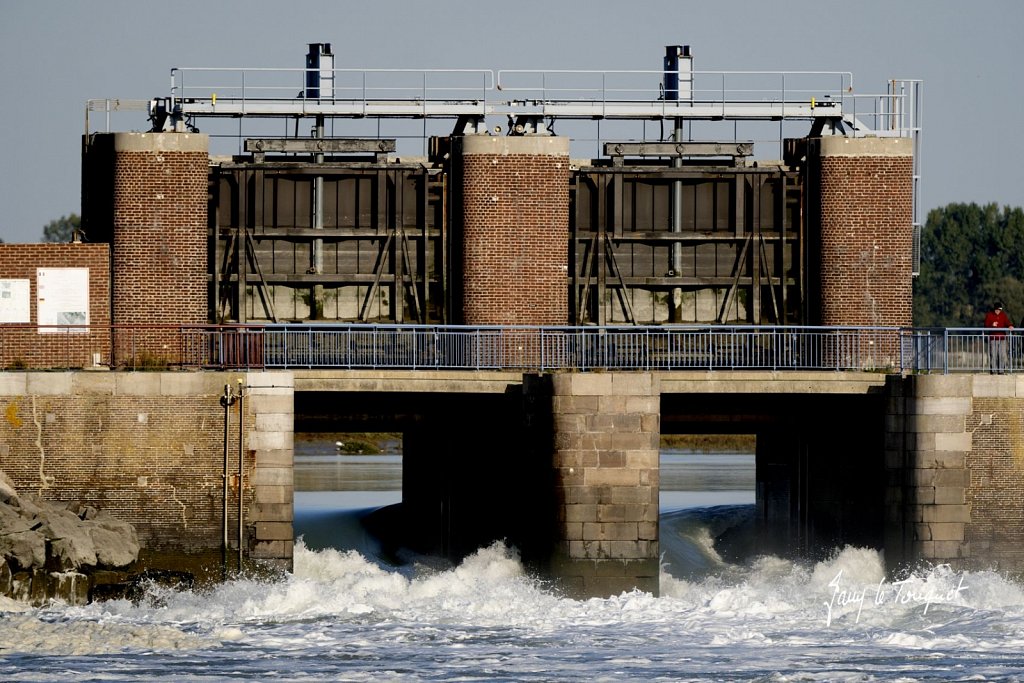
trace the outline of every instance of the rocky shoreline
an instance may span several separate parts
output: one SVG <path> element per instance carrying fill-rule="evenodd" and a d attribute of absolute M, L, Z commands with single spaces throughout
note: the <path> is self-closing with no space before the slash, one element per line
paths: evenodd
<path fill-rule="evenodd" d="M 33 495 L 19 495 L 6 475 L 0 470 L 0 596 L 38 606 L 55 599 L 71 604 L 84 604 L 95 599 L 125 595 L 137 581 L 138 572 L 134 571 L 140 548 L 135 528 L 91 506 L 50 502 Z"/>

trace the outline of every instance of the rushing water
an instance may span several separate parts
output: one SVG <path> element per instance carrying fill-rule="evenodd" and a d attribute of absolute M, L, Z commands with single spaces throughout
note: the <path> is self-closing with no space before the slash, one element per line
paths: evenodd
<path fill-rule="evenodd" d="M 763 556 L 735 566 L 722 561 L 713 547 L 713 536 L 746 522 L 752 512 L 753 458 L 747 455 L 663 454 L 661 539 L 664 558 L 661 598 L 638 592 L 582 601 L 563 598 L 524 571 L 513 549 L 499 545 L 483 548 L 455 568 L 427 561 L 395 569 L 374 562 L 374 542 L 358 525 L 365 508 L 396 502 L 400 456 L 316 456 L 297 451 L 297 481 L 363 488 L 356 492 L 308 491 L 297 493 L 297 526 L 306 537 L 296 548 L 295 573 L 275 582 L 238 580 L 194 593 L 155 588 L 142 602 L 114 601 L 79 607 L 28 608 L 0 602 L 0 680 L 34 681 L 415 680 L 669 680 L 865 681 L 870 680 L 1024 680 L 1024 586 L 992 572 L 957 573 L 943 567 L 921 569 L 900 582 L 886 581 L 879 552 L 855 548 L 839 549 L 828 562 L 804 564 Z M 686 493 L 698 483 L 705 493 Z"/>

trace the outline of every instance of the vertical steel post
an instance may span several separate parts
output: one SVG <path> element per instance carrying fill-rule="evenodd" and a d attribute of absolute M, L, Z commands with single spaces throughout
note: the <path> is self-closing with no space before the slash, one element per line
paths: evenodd
<path fill-rule="evenodd" d="M 670 248 L 670 277 L 680 277 L 682 270 L 682 243 L 678 240 L 682 231 L 682 182 L 677 178 L 672 180 L 671 207 L 671 232 L 676 239 L 672 241 Z M 677 46 L 666 46 L 664 61 L 664 75 L 663 88 L 665 101 L 678 101 L 680 97 L 680 56 L 689 59 L 689 46 Z M 671 313 L 670 319 L 677 323 L 681 322 L 682 288 L 673 286 L 670 291 Z M 683 140 L 683 118 L 676 116 L 674 120 L 673 140 L 678 146 Z M 672 158 L 672 168 L 681 169 L 683 165 L 682 155 L 677 155 Z"/>
<path fill-rule="evenodd" d="M 949 332 L 948 328 L 943 328 L 943 375 L 949 374 L 948 360 L 949 358 Z"/>
<path fill-rule="evenodd" d="M 310 43 L 306 59 L 305 85 L 304 100 L 310 99 L 317 100 L 323 99 L 332 100 L 334 96 L 334 57 L 329 43 Z M 318 173 L 313 180 L 312 228 L 323 229 L 323 176 Z M 321 317 L 323 301 L 323 286 L 315 283 L 310 290 L 310 318 L 317 319 Z M 323 238 L 314 238 L 311 247 L 311 267 L 314 274 L 323 274 Z M 320 140 L 324 137 L 324 115 L 317 114 L 313 138 Z M 314 156 L 315 163 L 319 165 L 325 161 L 323 151 L 317 151 Z"/>
<path fill-rule="evenodd" d="M 224 408 L 223 464 L 222 482 L 223 486 L 222 497 L 223 506 L 222 517 L 223 536 L 222 541 L 222 574 L 226 579 L 227 571 L 228 535 L 228 475 L 230 407 L 235 401 L 231 386 L 227 383 L 224 388 L 224 394 L 220 399 L 221 404 Z"/>
<path fill-rule="evenodd" d="M 682 221 L 683 189 L 681 180 L 677 178 L 672 181 L 671 212 L 672 219 L 671 232 L 676 239 L 671 244 L 671 252 L 670 256 L 672 276 L 677 278 L 681 277 L 683 267 L 682 256 L 682 245 L 679 239 L 682 232 Z M 682 289 L 674 286 L 671 291 L 671 319 L 677 323 L 682 322 Z M 674 127 L 674 140 L 677 144 L 682 141 L 683 127 L 683 118 L 676 117 Z M 683 164 L 682 156 L 675 156 L 672 160 L 673 168 L 681 169 Z"/>
<path fill-rule="evenodd" d="M 238 387 L 237 400 L 239 409 L 238 454 L 238 571 L 241 575 L 242 568 L 244 541 L 243 537 L 244 529 L 244 453 L 243 449 L 244 433 L 244 386 L 241 379 L 238 379 Z"/>
<path fill-rule="evenodd" d="M 320 230 L 324 229 L 323 212 L 324 199 L 323 194 L 323 175 L 318 173 L 314 176 L 313 185 L 313 229 Z M 310 305 L 311 305 L 310 317 L 314 319 L 321 319 L 323 309 L 323 284 L 314 284 L 312 288 Z M 323 239 L 318 237 L 313 240 L 312 247 L 312 266 L 314 273 L 318 275 L 323 273 Z M 319 140 L 324 138 L 324 115 L 317 115 L 314 137 Z M 314 160 L 317 165 L 323 164 L 325 157 L 321 150 L 314 155 Z"/>

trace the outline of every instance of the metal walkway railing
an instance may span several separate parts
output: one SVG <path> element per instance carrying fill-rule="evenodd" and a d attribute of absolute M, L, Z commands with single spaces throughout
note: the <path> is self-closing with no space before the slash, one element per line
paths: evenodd
<path fill-rule="evenodd" d="M 487 104 L 494 89 L 494 73 L 488 70 L 331 69 L 332 84 L 330 97 L 304 97 L 308 69 L 205 68 L 173 68 L 171 74 L 171 108 L 187 115 L 214 116 L 303 116 L 320 115 L 342 117 L 451 117 L 463 115 L 485 115 Z M 311 70 L 322 76 L 323 72 Z"/>
<path fill-rule="evenodd" d="M 64 326 L 0 325 L 0 370 L 105 366 L 126 369 L 202 368 L 211 369 L 254 368 L 281 369 L 308 368 L 562 371 L 619 370 L 669 371 L 682 370 L 797 370 L 914 373 L 989 372 L 995 359 L 1003 359 L 1002 371 L 1024 371 L 1024 335 L 1015 330 L 994 332 L 975 328 L 935 329 L 871 327 L 719 326 L 583 327 L 384 325 L 342 324 L 312 324 L 164 326 Z"/>
<path fill-rule="evenodd" d="M 919 118 L 919 81 L 893 81 L 885 95 L 854 94 L 851 72 L 781 71 L 692 71 L 687 97 L 665 98 L 661 89 L 667 72 L 659 70 L 504 70 L 496 72 L 482 69 L 370 69 L 230 68 L 173 68 L 167 110 L 185 117 L 271 117 L 286 116 L 451 118 L 461 116 L 534 116 L 546 118 L 619 119 L 647 120 L 681 118 L 715 120 L 843 119 L 850 135 L 876 135 L 909 137 Z M 305 97 L 306 77 L 312 72 L 330 82 L 329 96 Z"/>
<path fill-rule="evenodd" d="M 486 369 L 554 371 L 559 370 L 810 370 L 909 373 L 987 372 L 990 368 L 991 342 L 995 335 L 984 329 L 927 329 L 863 327 L 686 326 L 660 327 L 497 327 L 370 325 L 270 325 L 261 327 L 184 329 L 192 351 L 204 350 L 205 356 L 190 355 L 193 364 L 218 366 L 254 364 L 265 368 Z M 1024 336 L 1012 332 L 1005 337 L 1007 370 L 1024 369 Z M 248 348 L 249 358 L 238 355 Z"/>

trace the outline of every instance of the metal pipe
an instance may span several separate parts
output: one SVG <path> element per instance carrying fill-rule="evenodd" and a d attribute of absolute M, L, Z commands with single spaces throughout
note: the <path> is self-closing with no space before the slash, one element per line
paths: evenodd
<path fill-rule="evenodd" d="M 672 186 L 671 209 L 672 220 L 671 231 L 674 235 L 680 235 L 682 231 L 683 188 L 681 180 L 675 179 Z M 672 243 L 670 252 L 671 268 L 674 277 L 681 277 L 683 268 L 683 260 L 682 243 L 677 240 Z M 671 291 L 672 317 L 673 321 L 677 323 L 682 322 L 681 306 L 682 302 L 682 289 L 674 286 Z M 682 142 L 683 126 L 683 119 L 678 117 L 674 121 L 674 140 L 677 144 Z M 680 155 L 672 158 L 672 167 L 681 169 L 684 161 Z"/>
<path fill-rule="evenodd" d="M 663 97 L 666 102 L 689 98 L 691 86 L 687 83 L 681 94 L 680 70 L 681 66 L 685 62 L 687 74 L 691 71 L 689 63 L 689 46 L 666 46 L 663 64 Z M 671 232 L 678 236 L 682 231 L 682 211 L 683 201 L 681 180 L 676 179 L 672 182 L 671 205 Z M 670 277 L 680 277 L 682 270 L 682 244 L 677 240 L 670 245 Z M 673 322 L 681 323 L 682 288 L 672 286 L 670 297 L 670 317 Z M 683 119 L 675 116 L 674 121 L 673 140 L 677 145 L 683 142 Z M 671 163 L 673 168 L 682 168 L 683 160 L 681 156 L 674 156 Z"/>
<path fill-rule="evenodd" d="M 239 410 L 238 453 L 238 573 L 242 572 L 243 551 L 244 545 L 243 541 L 244 525 L 244 453 L 243 449 L 244 423 L 244 385 L 239 378 L 237 399 Z"/>
<path fill-rule="evenodd" d="M 228 482 L 229 450 L 228 445 L 229 437 L 230 407 L 235 401 L 230 384 L 226 384 L 224 388 L 224 394 L 220 399 L 221 404 L 224 408 L 223 464 L 222 482 L 223 486 L 222 497 L 223 506 L 222 517 L 222 573 L 226 578 L 227 570 L 228 534 Z"/>
<path fill-rule="evenodd" d="M 228 541 L 228 447 L 230 412 L 230 393 L 231 389 L 230 385 L 225 385 L 225 394 L 221 401 L 225 411 L 224 420 L 223 463 L 223 511 L 222 515 L 223 525 L 222 552 L 225 566 Z"/>
<path fill-rule="evenodd" d="M 323 219 L 323 175 L 317 174 L 313 181 L 313 228 L 322 230 L 324 226 Z M 318 237 L 312 241 L 312 266 L 314 273 L 319 274 L 323 273 L 323 239 Z M 322 313 L 323 285 L 314 285 L 310 303 L 310 318 L 319 319 Z M 314 136 L 317 139 L 324 139 L 324 115 L 317 115 Z M 314 155 L 314 162 L 319 165 L 324 162 L 325 156 L 321 151 Z"/>

